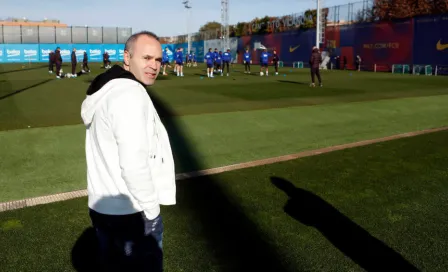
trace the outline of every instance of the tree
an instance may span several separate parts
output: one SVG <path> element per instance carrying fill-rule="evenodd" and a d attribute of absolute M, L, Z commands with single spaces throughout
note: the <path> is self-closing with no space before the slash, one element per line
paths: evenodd
<path fill-rule="evenodd" d="M 266 16 L 262 18 L 257 20 L 256 23 L 258 23 L 260 27 L 257 29 L 255 33 L 258 34 L 264 34 L 268 33 L 268 24 L 270 20 L 271 19 L 267 16 Z"/>
<path fill-rule="evenodd" d="M 444 13 L 448 13 L 448 2 L 445 0 L 376 0 L 374 7 L 374 16 L 380 20 L 388 20 L 402 18 L 410 18 L 415 16 L 435 14 Z"/>
<path fill-rule="evenodd" d="M 434 2 L 433 4 L 435 11 L 434 13 L 448 13 L 448 2 L 445 0 L 433 0 L 430 2 Z"/>
<path fill-rule="evenodd" d="M 396 19 L 409 18 L 415 16 L 414 11 L 412 3 L 412 0 L 393 0 L 392 3 L 391 8 L 391 12 L 392 18 Z"/>
<path fill-rule="evenodd" d="M 375 11 L 374 7 L 368 7 L 368 8 L 360 10 L 359 9 L 355 16 L 355 22 L 361 23 L 364 22 L 371 22 L 375 21 Z"/>
<path fill-rule="evenodd" d="M 305 18 L 304 23 L 300 28 L 305 29 L 315 28 L 316 26 L 317 13 L 316 10 L 306 10 L 304 14 Z"/>
<path fill-rule="evenodd" d="M 414 0 L 414 6 L 413 6 L 415 15 L 428 15 L 432 13 L 433 3 L 432 5 L 433 0 Z"/>
<path fill-rule="evenodd" d="M 246 23 L 239 22 L 236 24 L 235 31 L 237 37 L 243 36 L 247 34 L 245 31 L 246 25 Z"/>
<path fill-rule="evenodd" d="M 199 32 L 215 32 L 221 29 L 221 23 L 214 21 L 210 22 L 208 22 L 204 25 L 200 27 Z"/>

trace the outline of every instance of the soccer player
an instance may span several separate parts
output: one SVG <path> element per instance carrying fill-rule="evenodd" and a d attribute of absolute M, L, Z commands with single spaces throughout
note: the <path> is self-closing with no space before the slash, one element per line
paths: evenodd
<path fill-rule="evenodd" d="M 195 67 L 197 67 L 197 59 L 195 54 L 193 51 L 192 55 L 192 59 L 193 65 Z"/>
<path fill-rule="evenodd" d="M 243 60 L 245 67 L 245 73 L 251 74 L 250 73 L 250 64 L 252 63 L 251 56 L 250 51 L 249 53 L 249 48 L 247 48 L 246 51 L 243 56 Z"/>
<path fill-rule="evenodd" d="M 213 78 L 213 67 L 215 62 L 214 59 L 214 52 L 212 52 L 212 48 L 209 48 L 209 51 L 205 54 L 204 59 L 205 64 L 206 62 L 207 68 L 207 75 L 209 78 Z"/>
<path fill-rule="evenodd" d="M 162 58 L 163 74 L 163 75 L 167 75 L 166 70 L 167 65 L 169 64 L 168 47 L 165 47 L 165 50 L 163 51 Z"/>
<path fill-rule="evenodd" d="M 268 69 L 269 53 L 268 54 L 266 47 L 261 54 L 260 57 L 260 76 L 264 75 L 263 74 L 263 69 L 265 72 L 267 77 L 268 75 Z"/>
<path fill-rule="evenodd" d="M 225 70 L 223 69 L 227 68 L 227 76 L 229 76 L 229 65 L 231 61 L 231 56 L 230 49 L 227 49 L 227 52 L 224 52 L 222 56 L 223 65 L 222 69 Z M 222 72 L 221 74 L 223 74 Z"/>
<path fill-rule="evenodd" d="M 218 57 L 219 53 L 217 48 L 216 47 L 214 53 L 213 51 L 214 61 L 214 70 L 217 71 L 217 63 L 216 61 Z"/>
<path fill-rule="evenodd" d="M 216 67 L 218 72 L 222 74 L 220 75 L 223 76 L 222 70 L 221 66 L 222 68 L 222 53 L 220 50 L 219 52 L 216 59 Z"/>
<path fill-rule="evenodd" d="M 192 66 L 192 57 L 193 59 L 192 55 L 192 51 L 190 51 L 190 52 L 187 56 L 187 66 L 190 67 Z"/>
<path fill-rule="evenodd" d="M 52 71 L 55 69 L 53 69 L 55 61 L 55 57 L 54 59 L 55 54 L 53 50 L 51 50 L 49 54 L 49 72 L 50 74 L 54 72 Z"/>
<path fill-rule="evenodd" d="M 358 72 L 360 71 L 361 63 L 362 61 L 360 56 L 358 55 L 357 54 L 355 62 L 356 64 L 356 68 Z"/>
<path fill-rule="evenodd" d="M 109 61 L 109 56 L 108 52 L 105 52 L 103 55 L 103 65 L 105 69 L 111 68 L 110 63 L 111 65 L 110 59 Z"/>
<path fill-rule="evenodd" d="M 277 54 L 276 50 L 273 51 L 273 56 L 272 63 L 274 64 L 275 70 L 275 74 L 278 75 L 278 68 L 279 56 Z"/>
<path fill-rule="evenodd" d="M 177 76 L 183 77 L 184 76 L 183 73 L 183 48 L 179 48 L 177 52 L 176 53 L 176 60 L 177 72 Z"/>
<path fill-rule="evenodd" d="M 319 68 L 322 61 L 322 57 L 317 47 L 313 47 L 313 48 L 309 63 L 310 63 L 311 71 L 311 78 L 312 80 L 311 87 L 315 87 L 315 76 L 317 76 L 319 83 L 320 87 L 323 87 Z"/>
<path fill-rule="evenodd" d="M 72 76 L 75 77 L 77 76 L 76 71 L 77 60 L 76 55 L 76 48 L 74 48 L 72 49 L 71 58 L 71 69 L 72 67 L 71 72 Z"/>
<path fill-rule="evenodd" d="M 59 79 L 61 77 L 61 73 L 62 59 L 60 51 L 60 47 L 57 47 L 55 53 L 54 58 L 54 62 L 56 66 L 56 77 Z"/>
<path fill-rule="evenodd" d="M 90 72 L 90 69 L 88 65 L 88 58 L 87 53 L 88 52 L 84 51 L 83 58 L 82 71 L 83 73 Z"/>

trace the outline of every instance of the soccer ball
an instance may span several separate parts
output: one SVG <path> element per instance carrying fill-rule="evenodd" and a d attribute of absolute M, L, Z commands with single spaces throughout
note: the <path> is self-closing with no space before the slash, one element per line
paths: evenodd
<path fill-rule="evenodd" d="M 71 78 L 72 76 L 73 75 L 69 73 L 67 74 L 66 75 L 67 78 Z"/>
<path fill-rule="evenodd" d="M 262 72 L 260 72 L 260 76 L 263 76 L 265 74 Z"/>

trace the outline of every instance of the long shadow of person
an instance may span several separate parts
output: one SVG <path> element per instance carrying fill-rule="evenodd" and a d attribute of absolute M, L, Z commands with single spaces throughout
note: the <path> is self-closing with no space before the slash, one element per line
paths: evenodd
<path fill-rule="evenodd" d="M 312 226 L 322 233 L 332 244 L 361 267 L 368 271 L 420 271 L 403 257 L 383 242 L 374 237 L 360 226 L 356 224 L 330 204 L 318 196 L 306 190 L 296 187 L 290 182 L 282 178 L 276 177 L 271 177 L 271 182 L 278 188 L 286 193 L 289 197 L 289 199 L 284 207 L 284 211 L 293 218 L 302 223 L 308 226 Z"/>
<path fill-rule="evenodd" d="M 197 223 L 210 248 L 218 262 L 219 271 L 286 271 L 277 252 L 266 242 L 266 238 L 252 221 L 248 219 L 239 206 L 233 202 L 219 183 L 216 176 L 211 175 L 195 178 L 194 180 L 177 182 L 178 206 L 191 216 L 191 221 Z M 185 132 L 175 116 L 175 112 L 161 100 L 151 89 L 149 95 L 168 132 L 172 144 L 173 152 L 182 168 L 197 170 L 204 169 L 203 164 L 197 158 L 197 152 L 188 140 Z"/>

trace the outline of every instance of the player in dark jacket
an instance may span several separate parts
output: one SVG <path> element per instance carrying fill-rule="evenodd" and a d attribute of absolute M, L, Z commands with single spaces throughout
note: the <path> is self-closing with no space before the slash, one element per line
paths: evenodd
<path fill-rule="evenodd" d="M 77 74 L 76 73 L 77 57 L 76 59 L 76 48 L 73 48 L 71 55 L 71 72 L 74 78 Z"/>
<path fill-rule="evenodd" d="M 54 59 L 55 60 L 54 62 L 56 66 L 56 77 L 59 78 L 60 78 L 61 74 L 62 59 L 60 49 L 58 46 L 55 52 Z"/>
<path fill-rule="evenodd" d="M 90 72 L 90 69 L 88 65 L 88 56 L 86 51 L 84 51 L 83 58 L 82 68 L 82 72 L 85 73 Z"/>
<path fill-rule="evenodd" d="M 311 86 L 314 87 L 315 87 L 315 76 L 317 76 L 319 83 L 320 87 L 323 87 L 322 82 L 320 74 L 320 68 L 319 70 L 320 65 L 322 62 L 322 57 L 317 47 L 313 47 L 313 48 L 310 60 L 309 62 L 311 70 L 311 77 L 312 81 Z"/>
<path fill-rule="evenodd" d="M 55 58 L 55 54 L 53 50 L 51 50 L 49 54 L 49 73 L 53 73 L 54 70 L 53 66 L 54 68 Z"/>
<path fill-rule="evenodd" d="M 105 52 L 103 55 L 103 65 L 105 69 L 111 68 L 110 65 L 111 63 L 109 59 L 109 55 L 108 52 Z"/>
<path fill-rule="evenodd" d="M 272 64 L 273 62 L 275 69 L 275 74 L 278 75 L 278 67 L 279 57 L 275 49 L 273 52 Z"/>

